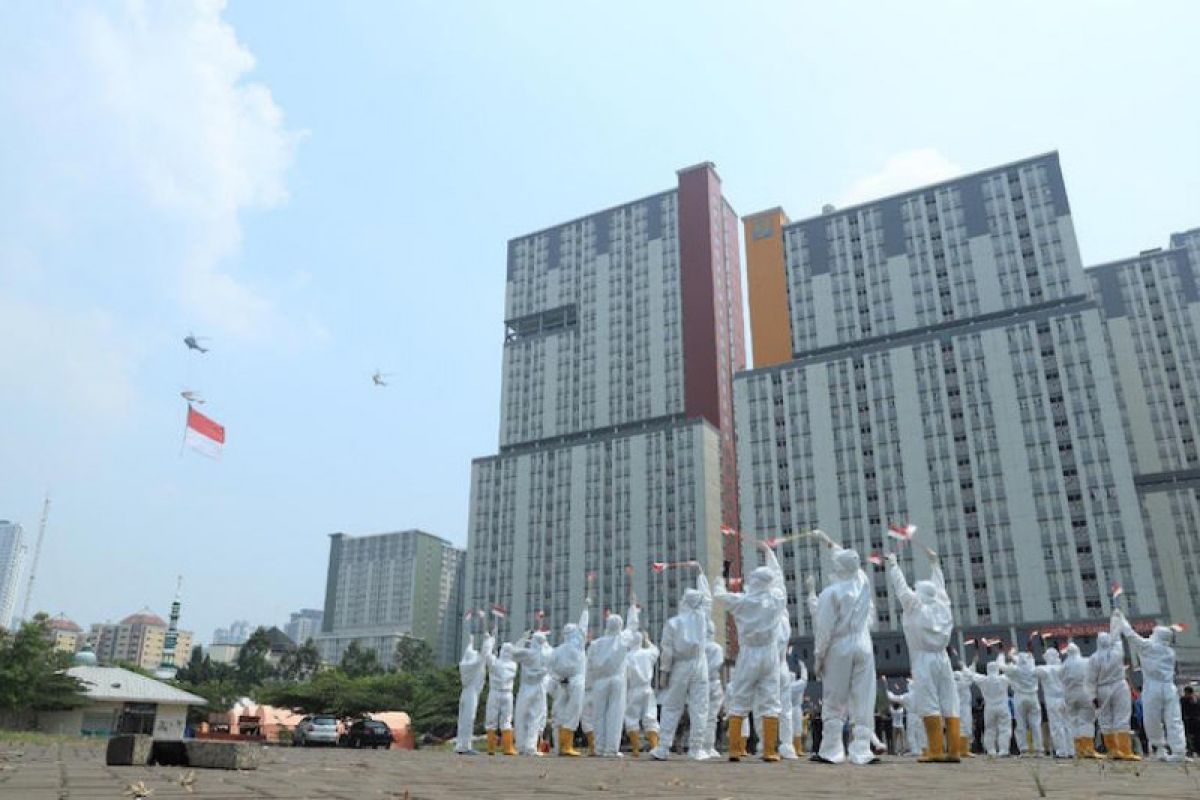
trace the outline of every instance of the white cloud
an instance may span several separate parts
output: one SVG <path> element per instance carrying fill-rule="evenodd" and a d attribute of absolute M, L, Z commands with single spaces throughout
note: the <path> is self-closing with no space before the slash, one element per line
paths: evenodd
<path fill-rule="evenodd" d="M 836 201 L 837 206 L 844 207 L 906 191 L 954 177 L 962 173 L 962 169 L 934 148 L 921 148 L 899 153 L 889 157 L 881 169 L 874 173 L 858 178 Z"/>

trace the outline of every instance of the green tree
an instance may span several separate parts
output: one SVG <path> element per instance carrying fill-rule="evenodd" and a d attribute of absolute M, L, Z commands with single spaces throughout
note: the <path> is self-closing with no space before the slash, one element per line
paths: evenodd
<path fill-rule="evenodd" d="M 271 675 L 273 671 L 267 657 L 270 650 L 270 641 L 265 628 L 259 626 L 240 647 L 236 661 L 238 685 L 244 693 L 249 694 L 263 684 Z"/>
<path fill-rule="evenodd" d="M 383 671 L 375 651 L 362 648 L 356 640 L 352 640 L 343 653 L 339 668 L 347 677 L 356 678 L 377 675 Z"/>
<path fill-rule="evenodd" d="M 65 672 L 71 660 L 67 654 L 55 651 L 49 635 L 49 616 L 40 612 L 33 619 L 22 624 L 15 632 L 0 629 L 0 711 L 21 712 L 32 710 L 62 710 L 86 705 L 82 683 Z"/>
<path fill-rule="evenodd" d="M 408 673 L 425 673 L 435 668 L 434 652 L 425 640 L 404 635 L 397 643 L 394 656 L 394 666 L 397 671 Z"/>
<path fill-rule="evenodd" d="M 280 679 L 290 681 L 302 681 L 311 678 L 320 668 L 320 653 L 311 638 L 293 652 L 284 654 L 280 661 L 279 667 L 276 674 Z"/>

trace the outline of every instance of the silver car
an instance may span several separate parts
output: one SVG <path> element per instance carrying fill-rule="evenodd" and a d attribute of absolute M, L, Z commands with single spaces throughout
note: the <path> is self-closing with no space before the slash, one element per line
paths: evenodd
<path fill-rule="evenodd" d="M 337 745 L 339 734 L 338 723 L 335 717 L 327 715 L 311 715 L 303 718 L 296 727 L 293 734 L 293 743 L 298 746 L 308 746 L 314 744 L 319 744 L 333 746 Z"/>

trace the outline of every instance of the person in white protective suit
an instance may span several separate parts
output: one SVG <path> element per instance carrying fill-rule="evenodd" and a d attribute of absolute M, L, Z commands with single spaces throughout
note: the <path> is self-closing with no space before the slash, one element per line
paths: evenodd
<path fill-rule="evenodd" d="M 477 753 L 471 745 L 478 706 L 479 697 L 484 685 L 487 669 L 484 654 L 492 651 L 494 641 L 490 632 L 485 635 L 482 645 L 482 653 L 474 648 L 474 635 L 469 631 L 470 617 L 467 618 L 465 637 L 466 641 L 462 657 L 458 665 L 462 687 L 460 695 L 455 752 L 464 755 L 473 755 Z"/>
<path fill-rule="evenodd" d="M 973 677 L 976 673 L 976 666 L 975 661 L 968 665 L 965 659 L 960 656 L 960 669 L 954 671 L 953 675 L 959 699 L 960 723 L 961 738 L 959 748 L 959 758 L 972 758 L 971 747 L 971 740 L 973 736 L 973 697 L 974 681 Z"/>
<path fill-rule="evenodd" d="M 1076 758 L 1103 759 L 1095 750 L 1095 688 L 1091 681 L 1089 660 L 1083 657 L 1077 644 L 1070 642 L 1067 646 L 1060 673 L 1063 682 L 1069 726 L 1074 740 Z"/>
<path fill-rule="evenodd" d="M 538 739 L 544 727 L 547 711 L 546 690 L 549 662 L 553 651 L 547 642 L 545 632 L 537 631 L 531 634 L 527 633 L 514 647 L 513 658 L 520 666 L 519 687 L 515 709 L 514 730 L 518 752 L 522 755 L 540 755 L 537 748 Z"/>
<path fill-rule="evenodd" d="M 708 675 L 705 647 L 707 639 L 707 617 L 705 609 L 709 592 L 707 579 L 700 571 L 697 576 L 697 588 L 685 590 L 678 613 L 665 622 L 659 645 L 660 653 L 659 665 L 662 671 L 669 673 L 666 690 L 661 698 L 660 737 L 658 745 L 649 752 L 655 760 L 667 760 L 685 707 L 689 715 L 690 733 L 688 751 L 689 759 L 704 760 L 703 739 L 707 717 Z M 700 564 L 693 564 L 698 570 Z"/>
<path fill-rule="evenodd" d="M 905 735 L 905 710 L 902 705 L 888 701 L 891 715 L 892 727 L 892 754 L 896 755 L 900 755 L 904 753 L 906 749 L 907 743 Z"/>
<path fill-rule="evenodd" d="M 1016 654 L 1015 664 L 1004 664 L 1001 668 L 1002 673 L 1007 677 L 1013 690 L 1017 745 L 1022 756 L 1040 756 L 1044 753 L 1041 727 L 1042 711 L 1038 693 L 1039 682 L 1032 653 L 1023 651 Z"/>
<path fill-rule="evenodd" d="M 649 749 L 659 747 L 659 727 L 657 701 L 652 684 L 655 666 L 659 658 L 660 652 L 650 639 L 648 632 L 643 632 L 640 644 L 633 644 L 626 657 L 625 674 L 627 693 L 624 712 L 624 726 L 630 742 L 633 758 L 640 756 L 643 732 Z"/>
<path fill-rule="evenodd" d="M 604 634 L 590 643 L 587 656 L 587 679 L 592 688 L 592 724 L 594 728 L 595 752 L 597 756 L 614 757 L 619 755 L 623 720 L 627 705 L 626 681 L 629 652 L 639 643 L 639 613 L 636 606 L 630 606 L 626 621 L 619 614 L 610 614 L 606 617 Z"/>
<path fill-rule="evenodd" d="M 569 623 L 563 626 L 561 643 L 553 649 L 549 667 L 554 686 L 553 717 L 554 729 L 557 735 L 558 755 L 564 757 L 577 757 L 581 754 L 573 747 L 574 736 L 582 715 L 587 666 L 586 645 L 591 597 L 585 601 L 578 623 Z"/>
<path fill-rule="evenodd" d="M 715 598 L 725 600 L 727 612 L 733 616 L 738 634 L 739 650 L 728 688 L 726 704 L 728 710 L 729 760 L 736 761 L 747 756 L 742 722 L 752 710 L 762 722 L 762 761 L 779 762 L 779 726 L 782 709 L 780 669 L 783 662 L 780 646 L 781 636 L 781 617 L 786 615 L 787 600 L 782 570 L 772 548 L 762 541 L 766 564 L 754 569 L 745 580 L 745 592 L 728 592 L 723 579 L 718 579 L 714 593 Z"/>
<path fill-rule="evenodd" d="M 1115 760 L 1140 761 L 1140 757 L 1132 752 L 1132 733 L 1130 729 L 1132 706 L 1131 690 L 1126 680 L 1125 653 L 1121 640 L 1120 617 L 1114 613 L 1110 622 L 1110 631 L 1098 633 L 1096 650 L 1089 659 L 1090 681 L 1095 687 L 1098 709 L 1098 720 L 1102 738 L 1109 756 Z"/>
<path fill-rule="evenodd" d="M 590 681 L 585 682 L 584 701 L 580 726 L 587 740 L 587 756 L 596 756 L 595 744 L 593 687 Z"/>
<path fill-rule="evenodd" d="M 958 692 L 947 650 L 953 630 L 953 616 L 938 559 L 933 550 L 927 550 L 931 571 L 930 579 L 918 581 L 915 590 L 909 586 L 894 553 L 887 556 L 887 568 L 893 593 L 903 609 L 902 622 L 915 680 L 913 709 L 923 722 L 929 752 L 919 760 L 925 763 L 951 763 L 960 761 L 961 735 Z"/>
<path fill-rule="evenodd" d="M 844 763 L 847 759 L 860 766 L 877 760 L 871 748 L 874 735 L 873 724 L 877 687 L 871 631 L 875 623 L 875 613 L 871 583 L 862 569 L 858 553 L 852 549 L 840 547 L 822 532 L 818 532 L 832 551 L 833 573 L 834 580 L 820 592 L 814 617 L 814 676 L 823 682 L 823 735 L 820 751 L 811 758 L 822 763 Z M 841 733 L 847 720 L 852 724 L 851 743 L 847 753 Z"/>
<path fill-rule="evenodd" d="M 498 743 L 501 754 L 508 756 L 516 755 L 513 733 L 513 688 L 518 666 L 512 657 L 513 645 L 509 643 L 501 645 L 498 657 L 493 649 L 485 651 L 485 659 L 488 676 L 489 693 L 485 708 L 485 727 L 487 738 L 487 750 L 489 755 L 495 754 Z"/>
<path fill-rule="evenodd" d="M 1012 719 L 1009 707 L 1009 680 L 1000 672 L 1003 661 L 1003 655 L 999 654 L 996 659 L 986 665 L 986 674 L 973 674 L 972 679 L 979 688 L 984 700 L 984 723 L 983 746 L 986 753 L 994 757 L 1007 757 L 1009 753 L 1009 745 L 1012 733 Z"/>
<path fill-rule="evenodd" d="M 906 690 L 903 694 L 896 694 L 885 688 L 886 695 L 888 702 L 903 709 L 904 722 L 903 727 L 907 734 L 908 755 L 922 757 L 927 756 L 928 746 L 924 726 L 915 710 L 916 688 L 916 678 L 909 678 Z"/>
<path fill-rule="evenodd" d="M 804 722 L 804 699 L 808 683 L 808 673 L 805 663 L 801 660 L 799 664 L 799 673 L 795 675 L 789 687 L 788 696 L 792 729 L 792 748 L 798 758 L 805 754 L 804 744 L 805 727 Z"/>
<path fill-rule="evenodd" d="M 1062 669 L 1060 656 L 1058 650 L 1049 646 L 1043 653 L 1044 664 L 1037 667 L 1037 672 L 1042 689 L 1054 754 L 1056 758 L 1069 758 L 1073 755 L 1072 738 L 1068 721 L 1065 691 L 1061 674 Z"/>
<path fill-rule="evenodd" d="M 706 759 L 718 758 L 720 754 L 715 750 L 718 718 L 723 704 L 725 695 L 722 680 L 722 670 L 725 658 L 724 649 L 715 639 L 716 628 L 711 615 L 711 597 L 705 609 L 707 640 L 705 646 L 705 657 L 708 673 L 707 711 L 702 748 L 702 753 Z"/>
<path fill-rule="evenodd" d="M 1136 633 L 1120 611 L 1115 611 L 1119 629 L 1141 660 L 1143 679 L 1142 699 L 1144 727 L 1153 753 L 1161 761 L 1188 761 L 1179 689 L 1175 683 L 1176 657 L 1174 647 L 1175 631 L 1168 627 L 1156 625 L 1149 637 L 1143 637 Z"/>

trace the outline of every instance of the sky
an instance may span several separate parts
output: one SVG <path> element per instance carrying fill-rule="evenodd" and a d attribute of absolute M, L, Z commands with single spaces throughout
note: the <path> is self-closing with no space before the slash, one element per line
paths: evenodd
<path fill-rule="evenodd" d="M 506 241 L 511 237 L 675 186 L 675 169 L 714 161 L 729 200 L 742 215 L 780 204 L 795 218 L 1055 149 L 1059 150 L 1084 264 L 1096 264 L 1167 244 L 1169 233 L 1200 226 L 1199 4 L 1192 2 L 833 3 L 603 2 L 64 2 L 9 0 L 0 11 L 0 516 L 21 522 L 32 545 L 45 492 L 53 501 L 31 606 L 88 625 L 149 607 L 165 617 L 179 576 L 183 575 L 183 625 L 204 640 L 235 619 L 280 626 L 299 607 L 322 607 L 330 531 L 363 534 L 418 527 L 465 545 L 471 459 L 497 451 Z M 200 392 L 229 439 L 219 462 L 181 451 L 186 389 Z M 189 353 L 181 339 L 190 332 L 207 337 L 208 354 Z M 386 389 L 371 385 L 375 370 L 391 373 Z"/>

